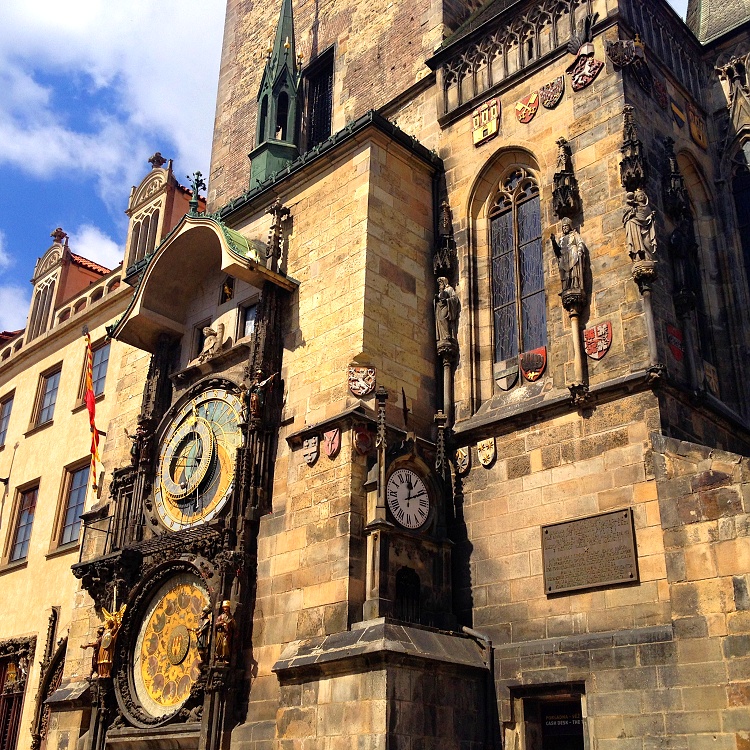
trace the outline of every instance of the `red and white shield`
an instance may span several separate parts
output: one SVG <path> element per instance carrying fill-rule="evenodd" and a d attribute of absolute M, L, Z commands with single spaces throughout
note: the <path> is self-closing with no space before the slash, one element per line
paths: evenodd
<path fill-rule="evenodd" d="M 546 369 L 547 359 L 547 351 L 546 347 L 542 347 L 523 353 L 520 358 L 520 369 L 525 379 L 530 382 L 534 382 L 539 379 Z"/>
<path fill-rule="evenodd" d="M 677 361 L 682 361 L 684 356 L 684 352 L 683 335 L 682 331 L 671 325 L 667 324 L 666 328 L 668 345 L 672 354 Z"/>
<path fill-rule="evenodd" d="M 535 91 L 517 102 L 515 106 L 515 113 L 517 118 L 520 123 L 525 124 L 529 123 L 534 117 L 537 112 L 539 105 L 539 99 L 538 92 Z"/>
<path fill-rule="evenodd" d="M 584 330 L 584 346 L 586 354 L 591 358 L 595 360 L 599 360 L 603 358 L 608 351 L 612 343 L 613 334 L 611 321 L 607 321 L 591 327 Z"/>
<path fill-rule="evenodd" d="M 329 459 L 333 459 L 339 453 L 341 442 L 341 432 L 340 428 L 335 428 L 323 433 L 324 445 L 324 450 L 326 455 Z"/>
<path fill-rule="evenodd" d="M 367 455 L 372 450 L 374 443 L 373 436 L 366 425 L 355 425 L 353 429 L 353 439 L 355 450 L 361 455 Z"/>
<path fill-rule="evenodd" d="M 539 95 L 541 103 L 545 108 L 550 109 L 555 108 L 562 98 L 564 92 L 565 80 L 563 76 L 559 76 L 552 81 L 542 86 L 539 91 Z"/>

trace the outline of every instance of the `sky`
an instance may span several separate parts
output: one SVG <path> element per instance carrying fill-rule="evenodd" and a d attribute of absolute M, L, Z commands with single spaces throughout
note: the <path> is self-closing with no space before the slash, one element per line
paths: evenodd
<path fill-rule="evenodd" d="M 139 183 L 151 167 L 146 161 L 156 150 L 174 161 L 175 175 L 184 183 L 196 169 L 208 175 L 225 7 L 225 0 L 4 0 L 0 31 L 0 163 L 5 185 L 0 211 L 0 331 L 24 328 L 31 294 L 30 280 L 36 261 L 51 245 L 50 233 L 59 225 L 68 233 L 71 250 L 113 269 L 122 260 L 127 227 L 126 208 L 131 186 Z M 684 18 L 687 0 L 668 0 Z"/>

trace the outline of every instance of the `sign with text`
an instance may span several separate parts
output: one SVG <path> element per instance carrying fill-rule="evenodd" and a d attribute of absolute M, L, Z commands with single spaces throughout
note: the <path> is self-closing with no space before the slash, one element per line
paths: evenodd
<path fill-rule="evenodd" d="M 611 585 L 636 582 L 638 577 L 632 510 L 629 508 L 571 521 L 541 527 L 545 594 L 552 594 Z"/>

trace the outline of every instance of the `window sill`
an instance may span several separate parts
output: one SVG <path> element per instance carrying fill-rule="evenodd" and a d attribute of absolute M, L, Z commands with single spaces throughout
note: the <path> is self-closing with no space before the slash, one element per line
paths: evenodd
<path fill-rule="evenodd" d="M 77 540 L 74 542 L 70 542 L 64 545 L 60 545 L 54 548 L 49 550 L 45 557 L 49 559 L 64 555 L 71 552 L 77 551 L 79 548 L 79 541 Z"/>
<path fill-rule="evenodd" d="M 86 405 L 85 401 L 79 401 L 73 408 L 70 413 L 76 413 L 85 409 Z M 95 397 L 95 403 L 99 403 L 101 401 L 105 399 L 105 394 L 103 391 L 102 393 Z"/>
<path fill-rule="evenodd" d="M 24 558 L 20 560 L 7 563 L 0 567 L 0 576 L 18 570 L 22 569 L 27 567 L 28 563 L 28 558 Z"/>
<path fill-rule="evenodd" d="M 24 433 L 24 437 L 30 436 L 44 429 L 53 425 L 54 421 L 55 420 L 51 419 L 43 424 L 41 424 L 34 426 L 30 426 L 28 430 Z"/>

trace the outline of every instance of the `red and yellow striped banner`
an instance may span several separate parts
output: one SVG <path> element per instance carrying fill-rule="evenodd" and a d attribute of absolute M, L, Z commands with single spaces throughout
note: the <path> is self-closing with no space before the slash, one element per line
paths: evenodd
<path fill-rule="evenodd" d="M 89 414 L 90 426 L 92 436 L 91 447 L 91 466 L 92 488 L 96 491 L 98 490 L 97 481 L 97 464 L 100 460 L 98 449 L 99 439 L 99 433 L 96 427 L 95 420 L 96 397 L 94 392 L 93 383 L 93 353 L 90 335 L 87 331 L 85 335 L 86 341 L 85 395 L 84 397 L 86 406 Z"/>

